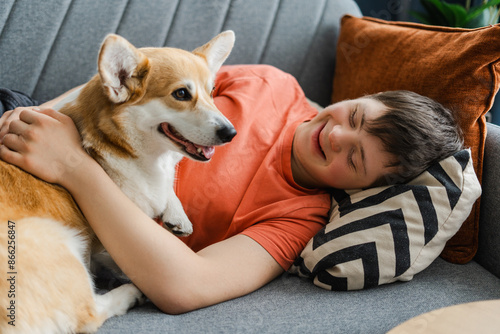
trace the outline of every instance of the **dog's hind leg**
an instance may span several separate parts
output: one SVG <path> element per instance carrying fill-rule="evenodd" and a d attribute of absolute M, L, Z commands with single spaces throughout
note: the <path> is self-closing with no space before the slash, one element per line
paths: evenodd
<path fill-rule="evenodd" d="M 98 328 L 108 317 L 99 314 L 92 280 L 83 260 L 88 251 L 88 241 L 78 230 L 67 227 L 52 219 L 32 218 L 26 218 L 0 224 L 0 246 L 7 251 L 7 241 L 15 240 L 15 246 L 12 251 L 11 269 L 6 267 L 7 263 L 6 252 L 0 252 L 0 268 L 5 272 L 11 272 L 11 284 L 5 280 L 0 280 L 0 291 L 5 291 L 10 287 L 5 284 L 10 284 L 11 294 L 4 293 L 0 294 L 0 305 L 5 311 L 9 305 L 13 305 L 12 319 L 0 315 L 0 333 L 53 333 L 96 332 Z M 2 320 L 13 321 L 11 325 Z"/>

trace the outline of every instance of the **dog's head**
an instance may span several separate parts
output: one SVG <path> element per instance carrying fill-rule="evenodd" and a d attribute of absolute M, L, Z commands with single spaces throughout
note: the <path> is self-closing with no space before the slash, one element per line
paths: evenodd
<path fill-rule="evenodd" d="M 122 37 L 115 35 L 108 35 L 101 46 L 98 63 L 100 82 L 110 103 L 113 122 L 123 133 L 131 150 L 135 151 L 139 148 L 149 151 L 175 150 L 197 160 L 208 161 L 213 155 L 215 146 L 229 142 L 236 134 L 234 127 L 220 112 L 216 107 L 213 100 L 213 92 L 216 73 L 229 54 L 234 44 L 234 34 L 231 30 L 220 34 L 204 45 L 191 52 L 173 48 L 149 48 L 137 49 Z"/>

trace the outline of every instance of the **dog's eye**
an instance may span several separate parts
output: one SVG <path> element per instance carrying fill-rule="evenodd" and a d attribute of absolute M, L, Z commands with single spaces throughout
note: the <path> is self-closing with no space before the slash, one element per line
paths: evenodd
<path fill-rule="evenodd" d="M 213 97 L 213 95 L 215 90 L 215 86 L 214 86 L 211 91 L 210 96 L 212 99 Z"/>
<path fill-rule="evenodd" d="M 172 94 L 174 98 L 180 101 L 187 101 L 191 99 L 191 95 L 187 89 L 185 88 L 180 88 L 173 92 Z"/>

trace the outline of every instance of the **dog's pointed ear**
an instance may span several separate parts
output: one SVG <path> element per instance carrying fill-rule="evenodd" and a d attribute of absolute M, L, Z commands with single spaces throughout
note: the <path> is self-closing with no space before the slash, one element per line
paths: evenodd
<path fill-rule="evenodd" d="M 219 34 L 210 41 L 204 45 L 195 49 L 193 53 L 202 57 L 205 58 L 208 64 L 209 68 L 214 75 L 220 68 L 229 55 L 234 45 L 235 40 L 235 36 L 233 31 L 229 30 Z"/>
<path fill-rule="evenodd" d="M 116 103 L 120 103 L 141 98 L 145 94 L 146 79 L 149 72 L 150 66 L 148 58 L 144 55 L 124 38 L 110 33 L 104 40 L 99 53 L 98 64 L 98 69 L 101 80 L 107 95 L 112 102 Z"/>

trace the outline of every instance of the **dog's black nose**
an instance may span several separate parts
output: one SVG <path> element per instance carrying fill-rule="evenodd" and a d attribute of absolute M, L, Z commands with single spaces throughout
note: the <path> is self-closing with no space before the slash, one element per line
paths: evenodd
<path fill-rule="evenodd" d="M 223 127 L 217 130 L 217 135 L 222 142 L 225 143 L 230 142 L 237 133 L 233 126 L 223 126 Z"/>

